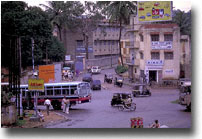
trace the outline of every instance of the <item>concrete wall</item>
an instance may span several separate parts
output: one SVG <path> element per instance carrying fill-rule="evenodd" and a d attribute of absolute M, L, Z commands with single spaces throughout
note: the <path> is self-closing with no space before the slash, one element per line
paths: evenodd
<path fill-rule="evenodd" d="M 118 56 L 112 56 L 112 58 L 110 57 L 101 58 L 91 59 L 86 60 L 86 66 L 85 64 L 86 68 L 88 65 L 91 66 L 100 66 L 102 68 L 107 68 L 111 67 L 111 62 L 113 67 L 117 65 L 118 63 Z"/>

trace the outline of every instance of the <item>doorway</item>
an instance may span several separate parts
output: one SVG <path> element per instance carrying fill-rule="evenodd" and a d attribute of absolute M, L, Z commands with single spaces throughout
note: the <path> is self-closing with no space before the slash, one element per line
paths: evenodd
<path fill-rule="evenodd" d="M 155 81 L 156 83 L 157 79 L 157 71 L 149 71 L 149 81 Z"/>

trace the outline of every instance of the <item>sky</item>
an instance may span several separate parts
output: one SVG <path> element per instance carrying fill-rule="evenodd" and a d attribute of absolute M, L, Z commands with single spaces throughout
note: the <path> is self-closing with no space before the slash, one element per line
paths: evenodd
<path fill-rule="evenodd" d="M 180 9 L 181 11 L 185 11 L 186 12 L 190 10 L 191 8 L 191 3 L 192 5 L 191 0 L 174 0 L 173 3 L 174 10 L 175 9 Z M 39 6 L 39 4 L 47 4 L 46 1 L 40 0 L 28 0 L 30 1 L 26 1 L 24 2 L 28 3 L 29 6 Z M 84 2 L 84 0 L 80 1 L 83 2 Z"/>

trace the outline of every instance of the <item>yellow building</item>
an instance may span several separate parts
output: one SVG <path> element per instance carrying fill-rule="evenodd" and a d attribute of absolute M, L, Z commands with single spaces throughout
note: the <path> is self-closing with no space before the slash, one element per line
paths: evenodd
<path fill-rule="evenodd" d="M 158 23 L 154 24 L 155 23 L 146 24 L 134 22 L 136 23 L 132 23 L 128 28 L 127 33 L 132 34 L 134 36 L 127 39 L 122 39 L 122 51 L 124 59 L 124 64 L 127 64 L 129 67 L 129 76 L 137 80 L 142 79 L 145 75 L 147 81 L 153 81 L 157 83 L 163 83 L 163 81 L 172 80 L 178 80 L 180 71 L 180 29 L 177 24 L 162 24 Z"/>

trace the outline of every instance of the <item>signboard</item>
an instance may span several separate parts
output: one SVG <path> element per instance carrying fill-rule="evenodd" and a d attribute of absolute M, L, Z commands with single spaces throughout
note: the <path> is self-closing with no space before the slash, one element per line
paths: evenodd
<path fill-rule="evenodd" d="M 163 60 L 147 60 L 146 63 L 147 66 L 163 66 L 164 62 L 163 64 Z"/>
<path fill-rule="evenodd" d="M 31 91 L 40 91 L 44 92 L 44 80 L 42 79 L 29 79 L 28 82 L 28 90 Z"/>
<path fill-rule="evenodd" d="M 76 50 L 77 53 L 86 53 L 86 49 L 83 47 L 77 47 Z M 92 53 L 93 52 L 93 48 L 89 46 L 88 47 L 88 53 Z"/>
<path fill-rule="evenodd" d="M 151 49 L 172 49 L 172 44 L 173 46 L 172 41 L 167 41 L 161 42 L 157 41 L 153 41 L 152 43 L 151 41 Z"/>
<path fill-rule="evenodd" d="M 39 66 L 39 77 L 40 79 L 44 79 L 44 82 L 47 83 L 56 82 L 60 82 L 62 78 L 61 69 L 61 64 L 56 64 L 54 65 L 45 65 Z"/>
<path fill-rule="evenodd" d="M 174 72 L 174 70 L 172 69 L 166 69 L 165 72 L 167 74 L 173 74 Z"/>
<path fill-rule="evenodd" d="M 66 61 L 70 61 L 71 59 L 71 55 L 65 55 L 65 59 Z"/>
<path fill-rule="evenodd" d="M 139 1 L 138 4 L 138 18 L 140 22 L 147 22 L 164 21 L 171 21 L 172 19 L 172 2 L 170 1 Z"/>

